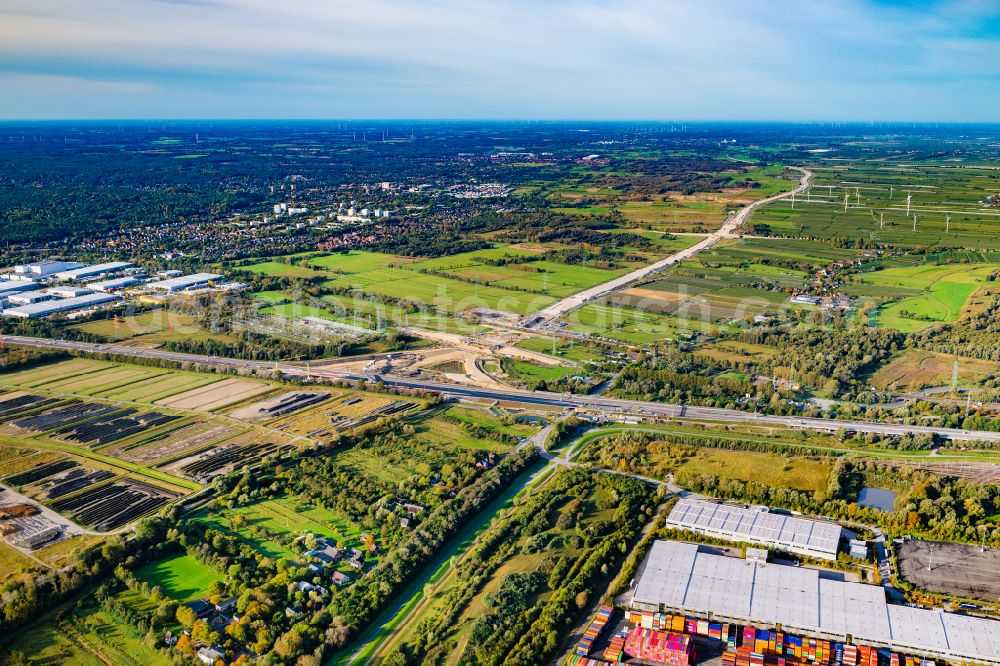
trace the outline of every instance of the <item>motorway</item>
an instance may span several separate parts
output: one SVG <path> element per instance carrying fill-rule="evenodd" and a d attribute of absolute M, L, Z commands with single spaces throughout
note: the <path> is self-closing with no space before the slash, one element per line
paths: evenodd
<path fill-rule="evenodd" d="M 578 395 L 536 391 L 526 391 L 510 388 L 488 388 L 384 375 L 368 375 L 315 367 L 308 369 L 301 365 L 198 355 L 112 344 L 101 344 L 19 336 L 4 336 L 5 343 L 43 348 L 72 350 L 88 353 L 105 353 L 137 358 L 157 359 L 174 362 L 258 372 L 279 371 L 285 376 L 321 378 L 333 380 L 360 381 L 380 380 L 387 386 L 428 391 L 463 399 L 483 399 L 598 411 L 607 414 L 626 414 L 644 417 L 684 418 L 772 425 L 822 431 L 834 431 L 841 428 L 862 433 L 875 433 L 895 435 L 923 433 L 954 440 L 1000 441 L 1000 432 L 993 432 L 911 425 L 901 425 L 849 420 L 758 414 L 731 409 L 648 402 L 591 395 Z"/>
<path fill-rule="evenodd" d="M 797 167 L 789 167 L 803 174 L 797 186 L 792 190 L 750 203 L 729 216 L 719 229 L 696 244 L 647 266 L 581 292 L 574 294 L 552 304 L 535 314 L 525 316 L 529 328 L 538 328 L 573 311 L 587 303 L 653 275 L 677 263 L 691 258 L 700 252 L 713 246 L 722 240 L 733 236 L 748 220 L 753 211 L 759 207 L 778 200 L 804 192 L 810 185 L 813 174 L 808 170 Z"/>

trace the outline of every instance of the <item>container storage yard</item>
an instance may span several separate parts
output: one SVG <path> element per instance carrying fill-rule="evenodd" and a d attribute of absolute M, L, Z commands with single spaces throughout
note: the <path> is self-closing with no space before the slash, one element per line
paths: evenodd
<path fill-rule="evenodd" d="M 805 663 L 856 666 L 910 666 L 926 662 L 911 660 L 915 656 L 955 663 L 1000 664 L 1000 622 L 991 619 L 887 603 L 884 590 L 877 586 L 847 582 L 813 569 L 751 561 L 701 551 L 698 545 L 673 541 L 655 541 L 636 581 L 628 619 L 642 628 L 712 637 L 727 643 L 729 650 L 722 660 L 726 666 L 792 666 Z M 734 634 L 734 625 L 749 625 Z"/>
<path fill-rule="evenodd" d="M 564 663 L 568 666 L 605 666 L 624 663 L 640 665 L 691 666 L 698 664 L 729 666 L 935 666 L 944 663 L 885 647 L 870 646 L 860 642 L 828 640 L 736 623 L 717 622 L 681 614 L 628 610 L 621 612 L 610 606 L 602 606 L 584 635 Z M 613 632 L 611 638 L 598 647 L 598 638 L 605 632 Z M 713 655 L 701 655 L 702 650 Z M 965 660 L 956 663 L 973 663 Z"/>

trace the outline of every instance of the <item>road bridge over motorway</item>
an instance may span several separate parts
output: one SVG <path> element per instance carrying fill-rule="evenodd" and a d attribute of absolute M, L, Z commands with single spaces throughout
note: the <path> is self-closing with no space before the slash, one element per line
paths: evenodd
<path fill-rule="evenodd" d="M 331 380 L 366 381 L 377 379 L 392 387 L 422 390 L 467 399 L 487 399 L 568 408 L 582 408 L 611 414 L 622 413 L 650 417 L 685 418 L 773 425 L 823 431 L 834 431 L 841 428 L 858 432 L 897 435 L 917 433 L 931 434 L 944 439 L 965 440 L 1000 441 L 1000 432 L 974 431 L 962 429 L 811 417 L 781 416 L 751 413 L 732 409 L 649 402 L 592 395 L 578 395 L 537 391 L 525 391 L 512 388 L 485 388 L 467 385 L 391 376 L 372 376 L 351 372 L 339 372 L 331 368 L 307 368 L 302 365 L 189 354 L 164 350 L 136 348 L 125 345 L 103 344 L 7 335 L 4 339 L 9 344 L 92 353 L 116 354 L 123 357 L 158 359 L 171 362 L 197 364 L 237 370 L 264 372 L 276 370 L 288 376 L 323 378 Z"/>

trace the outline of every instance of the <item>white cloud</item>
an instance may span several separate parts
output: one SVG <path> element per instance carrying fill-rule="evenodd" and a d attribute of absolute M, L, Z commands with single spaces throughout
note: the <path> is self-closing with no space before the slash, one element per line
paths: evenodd
<path fill-rule="evenodd" d="M 973 33 L 992 8 L 972 0 L 952 2 L 918 12 L 859 0 L 831 3 L 652 0 L 387 0 L 345 1 L 267 0 L 99 0 L 91 4 L 64 0 L 34 0 L 27 9 L 13 7 L 13 0 L 0 0 L 0 71 L 156 86 L 170 95 L 169 108 L 184 108 L 188 116 L 228 115 L 244 109 L 251 100 L 262 116 L 307 116 L 314 107 L 327 110 L 326 116 L 552 117 L 862 118 L 875 95 L 883 100 L 879 111 L 900 114 L 912 108 L 903 97 L 940 90 L 965 90 L 1000 77 L 996 42 Z M 983 99 L 980 115 L 987 115 L 998 93 L 979 91 Z M 17 99 L 5 113 L 30 113 L 30 100 Z M 48 95 L 44 80 L 29 86 L 38 95 Z M 66 86 L 53 79 L 52 91 L 65 95 Z M 941 105 L 924 111 L 938 115 L 948 111 Z M 284 86 L 295 98 L 280 95 Z"/>

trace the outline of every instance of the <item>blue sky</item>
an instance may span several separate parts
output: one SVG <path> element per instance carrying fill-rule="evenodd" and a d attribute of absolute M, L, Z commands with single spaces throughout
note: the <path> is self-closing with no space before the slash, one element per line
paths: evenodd
<path fill-rule="evenodd" d="M 1000 122 L 1000 1 L 899 2 L 867 0 L 353 0 L 0 0 L 0 118 L 459 118 L 492 119 L 880 120 Z"/>

